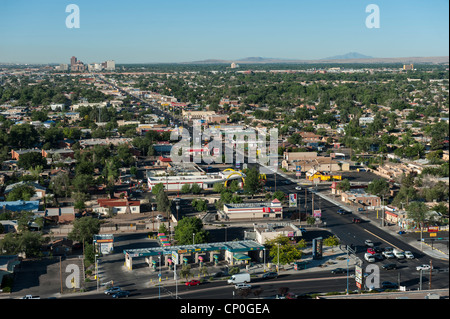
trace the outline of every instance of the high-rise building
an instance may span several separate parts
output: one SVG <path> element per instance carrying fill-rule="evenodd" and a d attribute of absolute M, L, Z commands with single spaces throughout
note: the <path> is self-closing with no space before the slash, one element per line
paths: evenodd
<path fill-rule="evenodd" d="M 73 55 L 70 61 L 70 65 L 71 67 L 75 65 L 77 62 L 77 58 L 74 56 Z"/>
<path fill-rule="evenodd" d="M 106 62 L 106 70 L 113 71 L 115 70 L 115 61 L 113 60 L 109 60 L 107 61 Z"/>

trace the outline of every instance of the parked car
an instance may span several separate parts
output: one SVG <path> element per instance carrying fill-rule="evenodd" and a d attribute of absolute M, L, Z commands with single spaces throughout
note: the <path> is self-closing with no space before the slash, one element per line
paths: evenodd
<path fill-rule="evenodd" d="M 159 215 L 156 216 L 156 219 L 160 221 L 164 220 L 164 217 L 163 216 L 159 214 Z"/>
<path fill-rule="evenodd" d="M 381 283 L 381 287 L 385 289 L 396 289 L 398 288 L 398 284 L 392 282 L 386 281 L 385 281 Z"/>
<path fill-rule="evenodd" d="M 386 252 L 393 252 L 393 248 L 391 247 L 387 247 L 383 250 Z"/>
<path fill-rule="evenodd" d="M 251 285 L 249 284 L 244 283 L 240 283 L 235 285 L 235 289 L 251 289 Z"/>
<path fill-rule="evenodd" d="M 395 256 L 392 252 L 388 251 L 383 251 L 382 254 L 384 257 L 388 259 L 395 258 Z"/>
<path fill-rule="evenodd" d="M 398 249 L 394 249 L 393 252 L 394 256 L 399 259 L 404 259 L 405 257 L 404 252 Z"/>
<path fill-rule="evenodd" d="M 365 252 L 364 259 L 367 261 L 371 263 L 376 261 L 375 257 L 372 254 L 366 253 Z"/>
<path fill-rule="evenodd" d="M 107 295 L 111 295 L 117 293 L 121 291 L 121 288 L 119 287 L 114 287 L 107 289 L 104 293 Z"/>
<path fill-rule="evenodd" d="M 376 254 L 375 250 L 372 248 L 368 248 L 367 250 L 367 254 L 368 253 L 372 255 Z"/>
<path fill-rule="evenodd" d="M 300 186 L 296 186 L 295 189 L 298 190 L 302 190 L 302 187 Z"/>
<path fill-rule="evenodd" d="M 334 269 L 330 272 L 334 274 L 346 273 L 347 271 L 346 269 L 342 268 L 337 268 L 335 269 Z"/>
<path fill-rule="evenodd" d="M 198 280 L 193 280 L 186 282 L 185 285 L 188 286 L 195 286 L 200 285 L 200 281 Z"/>
<path fill-rule="evenodd" d="M 263 274 L 262 278 L 265 279 L 277 278 L 278 277 L 278 273 L 276 272 L 270 272 Z"/>
<path fill-rule="evenodd" d="M 404 254 L 407 259 L 413 259 L 415 258 L 411 251 L 405 251 Z"/>
<path fill-rule="evenodd" d="M 365 240 L 365 245 L 368 247 L 374 247 L 374 243 L 370 240 Z"/>
<path fill-rule="evenodd" d="M 386 270 L 388 270 L 397 269 L 397 265 L 394 263 L 391 263 L 383 265 L 383 267 L 382 268 Z"/>
<path fill-rule="evenodd" d="M 365 208 L 358 208 L 358 211 L 365 211 Z"/>
<path fill-rule="evenodd" d="M 422 264 L 424 265 L 417 266 L 416 269 L 417 271 L 424 270 L 430 270 L 433 268 L 428 264 Z"/>
<path fill-rule="evenodd" d="M 122 290 L 112 295 L 113 298 L 119 298 L 126 297 L 128 298 L 130 293 L 131 292 L 127 291 Z"/>

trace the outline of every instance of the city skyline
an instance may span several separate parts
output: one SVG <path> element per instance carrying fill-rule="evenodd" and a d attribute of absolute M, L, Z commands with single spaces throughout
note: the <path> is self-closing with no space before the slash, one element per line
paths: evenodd
<path fill-rule="evenodd" d="M 366 21 L 371 13 L 365 10 L 372 3 L 361 1 L 323 1 L 316 3 L 301 1 L 243 1 L 211 2 L 199 0 L 189 3 L 177 0 L 161 3 L 150 1 L 98 1 L 94 3 L 83 0 L 75 1 L 59 1 L 45 0 L 35 4 L 21 0 L 1 2 L 0 7 L 0 33 L 2 37 L 0 63 L 68 63 L 70 56 L 78 56 L 88 64 L 97 61 L 114 60 L 118 63 L 177 63 L 213 59 L 236 60 L 251 56 L 301 60 L 314 60 L 354 52 L 379 58 L 449 56 L 448 2 L 443 0 L 423 1 L 397 1 L 393 3 L 383 0 L 374 2 L 379 8 L 380 28 L 368 28 Z M 80 8 L 80 27 L 71 29 L 66 26 L 66 7 L 73 3 Z"/>

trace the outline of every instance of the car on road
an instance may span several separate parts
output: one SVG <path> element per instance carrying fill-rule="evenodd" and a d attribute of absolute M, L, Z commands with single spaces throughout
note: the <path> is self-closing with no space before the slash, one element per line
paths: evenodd
<path fill-rule="evenodd" d="M 331 273 L 334 274 L 346 273 L 347 271 L 346 269 L 342 268 L 336 268 L 332 270 Z"/>
<path fill-rule="evenodd" d="M 111 295 L 117 293 L 121 291 L 121 288 L 119 287 L 114 287 L 107 289 L 104 293 L 107 295 Z"/>
<path fill-rule="evenodd" d="M 417 272 L 418 271 L 423 270 L 430 270 L 433 268 L 429 265 L 427 264 L 423 264 L 421 265 L 416 267 Z"/>
<path fill-rule="evenodd" d="M 394 263 L 388 263 L 390 264 L 386 264 L 381 267 L 385 270 L 388 270 L 397 269 L 397 265 Z"/>
<path fill-rule="evenodd" d="M 295 189 L 298 190 L 302 190 L 302 187 L 300 186 L 296 186 Z"/>
<path fill-rule="evenodd" d="M 364 258 L 366 261 L 371 263 L 376 261 L 375 257 L 371 254 L 367 253 L 365 253 Z"/>
<path fill-rule="evenodd" d="M 340 209 L 336 212 L 340 215 L 350 214 L 350 212 L 346 210 L 342 209 Z"/>
<path fill-rule="evenodd" d="M 244 283 L 240 283 L 235 285 L 235 289 L 251 289 L 251 285 L 249 284 Z"/>
<path fill-rule="evenodd" d="M 200 285 L 200 281 L 198 280 L 193 280 L 186 282 L 185 285 L 188 286 L 195 286 Z"/>
<path fill-rule="evenodd" d="M 381 283 L 381 287 L 384 289 L 396 289 L 398 288 L 398 284 L 392 282 L 386 281 L 385 281 Z"/>
<path fill-rule="evenodd" d="M 262 278 L 265 279 L 277 278 L 278 277 L 278 273 L 276 272 L 270 272 L 263 274 Z"/>
<path fill-rule="evenodd" d="M 359 218 L 353 218 L 352 221 L 352 223 L 361 223 L 361 219 Z"/>
<path fill-rule="evenodd" d="M 365 240 L 365 246 L 370 247 L 374 247 L 374 243 L 370 240 Z"/>
<path fill-rule="evenodd" d="M 415 258 L 411 251 L 405 251 L 404 254 L 407 259 L 413 259 Z"/>
<path fill-rule="evenodd" d="M 159 215 L 156 216 L 156 219 L 160 221 L 164 220 L 164 217 L 163 216 L 159 214 Z"/>
<path fill-rule="evenodd" d="M 130 293 L 131 292 L 122 290 L 112 295 L 113 298 L 118 298 L 116 299 L 125 297 L 128 298 Z"/>
<path fill-rule="evenodd" d="M 395 258 L 395 256 L 392 252 L 388 251 L 384 251 L 383 250 L 382 255 L 387 259 Z"/>

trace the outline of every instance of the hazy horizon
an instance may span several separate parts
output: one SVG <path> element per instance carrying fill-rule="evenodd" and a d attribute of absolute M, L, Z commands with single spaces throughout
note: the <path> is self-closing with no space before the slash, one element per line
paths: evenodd
<path fill-rule="evenodd" d="M 324 0 L 318 2 L 285 0 L 277 1 L 269 0 L 223 1 L 195 0 L 190 2 L 173 0 L 163 2 L 135 0 L 128 1 L 46 0 L 38 1 L 8 0 L 0 2 L 0 32 L 2 39 L 0 46 L 0 62 L 26 64 L 68 63 L 72 55 L 85 63 L 114 60 L 119 64 L 150 63 L 184 63 L 211 59 L 236 60 L 248 57 L 261 57 L 296 60 L 317 60 L 353 52 L 378 58 L 421 57 L 449 56 L 449 3 L 445 0 L 433 0 L 426 2 L 418 0 L 375 1 L 380 11 L 380 28 L 367 28 L 366 20 L 371 13 L 366 12 L 367 3 L 357 0 L 334 1 Z M 73 3 L 80 8 L 80 28 L 68 28 L 66 24 L 66 6 Z"/>

